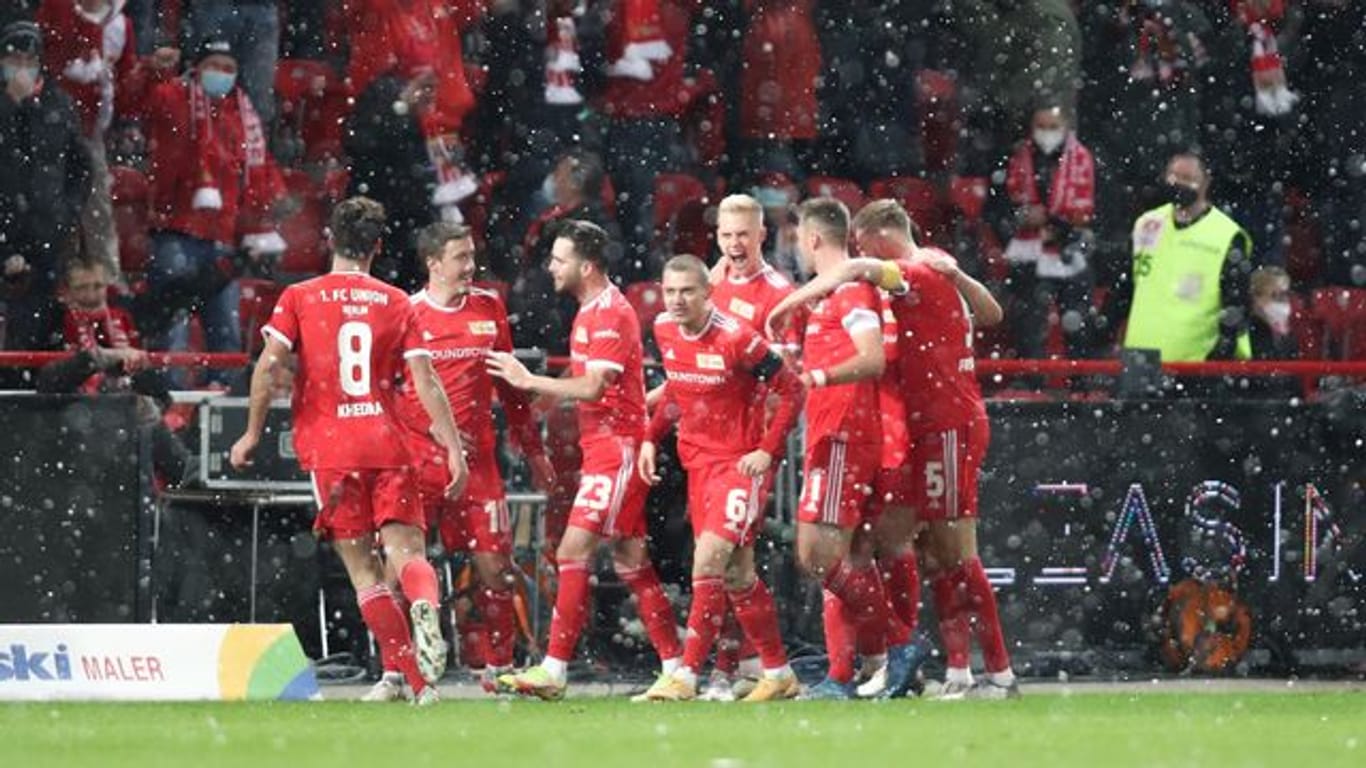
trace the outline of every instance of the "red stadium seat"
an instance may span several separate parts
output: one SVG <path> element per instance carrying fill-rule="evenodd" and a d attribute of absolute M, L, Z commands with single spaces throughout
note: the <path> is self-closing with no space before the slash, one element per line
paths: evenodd
<path fill-rule="evenodd" d="M 239 304 L 240 321 L 244 345 L 249 353 L 254 353 L 261 345 L 260 331 L 269 321 L 276 302 L 284 288 L 272 281 L 252 278 L 244 278 L 240 280 L 241 290 Z"/>
<path fill-rule="evenodd" d="M 963 215 L 968 221 L 975 222 L 980 221 L 989 189 L 989 180 L 985 177 L 953 177 L 950 182 L 949 190 L 950 200 L 954 209 Z"/>
<path fill-rule="evenodd" d="M 296 169 L 282 169 L 290 205 L 290 214 L 280 222 L 279 231 L 288 246 L 277 267 L 280 273 L 294 275 L 312 275 L 320 273 L 326 268 L 328 257 L 324 233 L 327 215 L 327 205 L 324 199 L 323 190 L 307 173 Z"/>
<path fill-rule="evenodd" d="M 862 208 L 867 201 L 867 196 L 859 185 L 851 180 L 836 177 L 824 176 L 814 176 L 807 179 L 804 190 L 809 197 L 830 197 L 840 201 L 850 210 L 851 214 L 856 213 Z"/>
<path fill-rule="evenodd" d="M 685 203 L 670 222 L 665 252 L 673 254 L 692 254 L 706 261 L 712 249 L 714 234 L 714 225 L 707 220 L 708 203 L 698 200 L 693 200 Z"/>
<path fill-rule="evenodd" d="M 628 285 L 624 295 L 636 312 L 641 326 L 642 337 L 647 337 L 651 334 L 655 318 L 664 310 L 662 285 L 658 282 L 646 281 Z"/>
<path fill-rule="evenodd" d="M 114 221 L 118 239 L 120 268 L 127 275 L 139 275 L 144 271 L 150 252 L 150 236 L 149 232 L 150 216 L 148 180 L 139 170 L 125 166 L 114 166 L 110 168 L 112 186 L 111 194 Z"/>
<path fill-rule="evenodd" d="M 924 179 L 913 177 L 893 177 L 876 180 L 869 186 L 872 198 L 889 198 L 900 202 L 923 233 L 922 241 L 943 244 L 943 240 L 946 236 L 945 228 L 944 213 L 939 192 L 933 183 Z"/>
<path fill-rule="evenodd" d="M 1324 323 L 1325 347 L 1332 359 L 1366 360 L 1366 289 L 1338 288 L 1325 288 L 1314 291 L 1312 302 L 1314 315 Z"/>

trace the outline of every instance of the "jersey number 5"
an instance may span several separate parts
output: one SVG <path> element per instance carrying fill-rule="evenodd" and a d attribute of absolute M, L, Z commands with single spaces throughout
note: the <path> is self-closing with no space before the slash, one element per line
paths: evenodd
<path fill-rule="evenodd" d="M 371 378 L 370 361 L 373 338 L 371 328 L 366 322 L 350 321 L 341 325 L 338 332 L 337 343 L 341 389 L 346 395 L 359 398 L 369 396 L 371 392 Z"/>

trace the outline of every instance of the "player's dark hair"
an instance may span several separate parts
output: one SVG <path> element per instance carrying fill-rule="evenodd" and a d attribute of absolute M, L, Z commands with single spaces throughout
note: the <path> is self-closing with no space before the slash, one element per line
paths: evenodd
<path fill-rule="evenodd" d="M 329 220 L 329 229 L 332 251 L 338 257 L 358 261 L 364 261 L 372 257 L 379 246 L 386 232 L 386 213 L 383 205 L 372 199 L 362 196 L 356 196 L 342 201 L 334 207 Z"/>
<path fill-rule="evenodd" d="M 691 254 L 679 254 L 670 258 L 663 267 L 663 272 L 689 273 L 697 277 L 704 287 L 710 285 L 710 276 L 709 271 L 704 262 L 696 256 Z"/>
<path fill-rule="evenodd" d="M 556 232 L 556 239 L 566 239 L 572 244 L 575 255 L 580 259 L 592 263 L 601 271 L 605 273 L 608 265 L 606 253 L 610 238 L 603 228 L 589 221 L 570 219 L 561 223 Z"/>
<path fill-rule="evenodd" d="M 416 243 L 417 256 L 420 263 L 424 268 L 428 259 L 439 258 L 447 243 L 464 239 L 470 236 L 471 232 L 470 228 L 466 225 L 440 221 L 428 225 L 419 231 Z"/>
<path fill-rule="evenodd" d="M 846 206 L 838 200 L 828 197 L 815 197 L 801 203 L 797 211 L 798 224 L 813 226 L 819 230 L 824 237 L 840 247 L 846 247 L 850 228 L 850 215 Z"/>
<path fill-rule="evenodd" d="M 1203 155 L 1197 149 L 1185 149 L 1174 153 L 1168 160 L 1168 168 L 1173 161 L 1180 159 L 1191 159 L 1197 164 L 1205 181 L 1209 182 L 1211 178 L 1210 169 Z"/>
<path fill-rule="evenodd" d="M 856 233 L 873 232 L 884 229 L 893 229 L 903 232 L 914 242 L 918 241 L 919 230 L 912 218 L 899 202 L 889 199 L 879 199 L 867 203 L 853 218 L 853 228 Z"/>

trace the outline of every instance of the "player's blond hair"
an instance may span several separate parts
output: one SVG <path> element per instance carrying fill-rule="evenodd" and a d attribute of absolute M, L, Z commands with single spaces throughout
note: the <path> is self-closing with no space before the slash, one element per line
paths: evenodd
<path fill-rule="evenodd" d="M 754 216 L 762 227 L 764 219 L 764 212 L 761 203 L 752 196 L 741 193 L 729 195 L 721 200 L 718 207 L 718 214 L 746 214 Z"/>
<path fill-rule="evenodd" d="M 847 246 L 850 229 L 850 215 L 848 209 L 842 202 L 830 197 L 815 197 L 805 201 L 797 208 L 797 220 L 799 224 L 814 227 L 820 231 L 823 236 L 840 248 Z"/>
<path fill-rule="evenodd" d="M 679 254 L 670 258 L 664 265 L 663 272 L 685 273 L 694 275 L 703 286 L 710 286 L 710 273 L 704 262 L 696 256 L 691 254 Z"/>
<path fill-rule="evenodd" d="M 914 224 L 909 214 L 897 201 L 890 199 L 879 199 L 867 203 L 855 216 L 853 220 L 854 231 L 860 233 L 871 233 L 883 230 L 894 230 L 903 234 L 909 239 L 914 239 Z"/>

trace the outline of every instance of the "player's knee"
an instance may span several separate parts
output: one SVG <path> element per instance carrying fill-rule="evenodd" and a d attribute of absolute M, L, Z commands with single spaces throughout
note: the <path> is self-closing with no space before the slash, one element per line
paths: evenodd
<path fill-rule="evenodd" d="M 724 581 L 727 591 L 732 593 L 747 591 L 757 579 L 757 575 L 753 567 L 744 567 L 733 565 L 726 569 L 724 576 Z"/>

